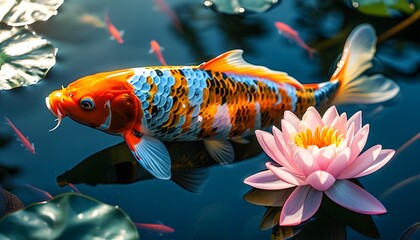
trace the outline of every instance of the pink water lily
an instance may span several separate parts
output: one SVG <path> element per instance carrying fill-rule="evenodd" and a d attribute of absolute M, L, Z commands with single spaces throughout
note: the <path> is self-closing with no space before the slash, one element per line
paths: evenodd
<path fill-rule="evenodd" d="M 395 150 L 383 149 L 381 145 L 376 145 L 361 153 L 367 141 L 369 130 L 369 125 L 362 126 L 361 112 L 357 112 L 348 120 L 345 112 L 340 116 L 334 106 L 328 109 L 322 118 L 315 108 L 310 107 L 304 115 L 301 120 L 289 111 L 285 112 L 284 117 L 281 123 L 282 131 L 273 126 L 273 134 L 263 131 L 256 131 L 256 136 L 265 153 L 278 164 L 267 162 L 265 166 L 269 169 L 245 178 L 244 183 L 256 188 L 268 190 L 279 190 L 297 186 L 284 204 L 280 216 L 280 226 L 286 226 L 297 225 L 313 216 L 319 208 L 324 194 L 337 204 L 356 212 L 364 214 L 381 214 L 386 212 L 385 207 L 372 195 L 357 185 L 346 179 L 361 177 L 374 172 L 386 164 L 394 156 Z"/>

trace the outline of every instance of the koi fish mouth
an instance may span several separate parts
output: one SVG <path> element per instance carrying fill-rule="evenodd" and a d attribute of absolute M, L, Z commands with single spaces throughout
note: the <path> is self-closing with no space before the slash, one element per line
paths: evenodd
<path fill-rule="evenodd" d="M 60 107 L 59 103 L 55 104 L 52 105 L 50 101 L 49 97 L 46 97 L 45 102 L 47 107 L 53 115 L 57 117 L 58 118 L 54 121 L 57 121 L 57 123 L 55 127 L 49 130 L 50 132 L 53 131 L 58 128 L 61 123 L 62 118 L 66 116 L 64 115 L 62 109 L 60 112 Z"/>

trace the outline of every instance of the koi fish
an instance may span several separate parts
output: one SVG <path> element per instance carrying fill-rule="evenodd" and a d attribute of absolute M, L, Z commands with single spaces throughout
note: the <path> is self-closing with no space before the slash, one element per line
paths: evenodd
<path fill-rule="evenodd" d="M 37 153 L 35 151 L 35 149 L 34 144 L 29 142 L 29 141 L 15 126 L 10 120 L 10 119 L 5 116 L 5 118 L 7 122 L 8 125 L 12 128 L 15 133 L 17 137 L 17 138 L 27 150 L 33 154 Z"/>
<path fill-rule="evenodd" d="M 149 52 L 150 53 L 155 53 L 155 54 L 160 62 L 161 64 L 166 66 L 167 64 L 162 54 L 163 49 L 164 48 L 160 46 L 157 41 L 153 40 L 150 42 L 151 48 Z"/>
<path fill-rule="evenodd" d="M 313 54 L 316 50 L 316 49 L 309 47 L 300 37 L 297 31 L 292 28 L 288 25 L 282 22 L 277 21 L 276 20 L 275 25 L 281 35 L 282 34 L 284 33 L 287 37 L 292 39 L 297 42 L 299 46 L 305 49 L 308 53 L 311 59 L 312 57 L 313 59 Z"/>
<path fill-rule="evenodd" d="M 46 99 L 46 106 L 57 118 L 58 122 L 54 130 L 60 125 L 62 118 L 67 116 L 80 123 L 110 134 L 122 136 L 136 159 L 144 168 L 157 178 L 168 180 L 171 176 L 171 161 L 169 153 L 162 141 L 194 141 L 203 140 L 208 152 L 214 160 L 220 164 L 227 164 L 234 160 L 234 152 L 229 140 L 242 141 L 243 137 L 254 134 L 256 129 L 267 129 L 274 125 L 279 127 L 284 111 L 289 110 L 300 116 L 311 106 L 322 110 L 333 104 L 346 103 L 375 103 L 389 100 L 398 94 L 400 88 L 392 81 L 379 74 L 368 76 L 361 74 L 370 67 L 375 50 L 376 37 L 373 27 L 365 23 L 355 29 L 350 35 L 344 47 L 344 51 L 335 71 L 328 82 L 309 84 L 302 84 L 285 72 L 275 71 L 262 66 L 252 65 L 242 58 L 242 50 L 229 51 L 197 66 L 164 66 L 131 68 L 99 73 L 81 78 L 71 83 L 65 88 L 52 92 Z"/>
<path fill-rule="evenodd" d="M 163 224 L 155 223 L 157 224 L 147 223 L 135 223 L 136 227 L 143 229 L 145 229 L 153 232 L 162 233 L 160 234 L 167 233 L 171 233 L 175 232 L 175 229 L 169 226 Z"/>
<path fill-rule="evenodd" d="M 112 38 L 114 39 L 120 44 L 124 43 L 124 41 L 122 37 L 124 33 L 124 31 L 119 31 L 112 23 L 109 17 L 107 12 L 105 12 L 105 21 L 107 28 L 108 31 Z"/>

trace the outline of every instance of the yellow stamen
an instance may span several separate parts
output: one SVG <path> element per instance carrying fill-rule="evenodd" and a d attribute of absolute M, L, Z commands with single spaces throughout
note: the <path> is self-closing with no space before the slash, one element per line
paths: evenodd
<path fill-rule="evenodd" d="M 315 130 L 314 134 L 310 129 L 306 129 L 306 131 L 296 133 L 292 138 L 297 146 L 307 148 L 312 145 L 315 145 L 319 147 L 319 148 L 331 145 L 331 144 L 335 144 L 337 146 L 340 144 L 343 139 L 343 138 L 342 134 L 339 134 L 337 130 L 327 126 L 322 127 L 322 129 L 318 126 Z"/>

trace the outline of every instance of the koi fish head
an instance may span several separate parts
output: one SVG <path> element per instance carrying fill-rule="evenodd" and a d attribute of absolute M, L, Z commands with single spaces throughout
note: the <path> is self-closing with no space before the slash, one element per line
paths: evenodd
<path fill-rule="evenodd" d="M 92 75 L 81 78 L 70 84 L 65 88 L 52 92 L 46 99 L 47 108 L 57 117 L 58 125 L 49 131 L 56 129 L 60 125 L 61 119 L 67 116 L 80 123 L 112 134 L 121 134 L 128 130 L 134 128 L 134 124 L 139 124 L 142 114 L 139 110 L 139 101 L 133 92 L 133 87 L 126 80 L 133 76 L 134 72 L 130 69 L 126 69 Z"/>

